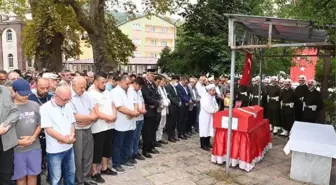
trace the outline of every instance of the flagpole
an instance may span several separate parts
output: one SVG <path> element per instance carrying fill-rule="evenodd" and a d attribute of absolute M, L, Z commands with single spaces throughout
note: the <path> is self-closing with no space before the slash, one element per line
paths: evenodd
<path fill-rule="evenodd" d="M 231 49 L 231 65 L 230 84 L 230 99 L 229 112 L 228 127 L 227 140 L 226 163 L 226 175 L 228 178 L 229 174 L 229 169 L 231 162 L 230 158 L 231 156 L 231 143 L 232 127 L 233 107 L 234 93 L 235 73 L 235 67 L 236 53 L 235 49 Z M 234 34 L 235 29 L 235 25 L 233 20 L 231 19 L 229 19 L 229 32 L 232 34 L 229 34 L 231 38 L 230 39 L 232 42 L 234 47 L 235 45 L 235 40 L 236 42 L 235 36 L 235 32 Z"/>

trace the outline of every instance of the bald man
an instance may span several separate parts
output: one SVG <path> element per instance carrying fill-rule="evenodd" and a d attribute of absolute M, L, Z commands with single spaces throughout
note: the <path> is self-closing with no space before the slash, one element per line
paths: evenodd
<path fill-rule="evenodd" d="M 48 168 L 50 184 L 54 185 L 61 184 L 61 178 L 63 177 L 64 184 L 73 185 L 75 184 L 75 163 L 74 158 L 73 143 L 76 141 L 75 136 L 75 125 L 74 125 L 76 121 L 74 116 L 73 109 L 70 104 L 71 96 L 71 89 L 67 86 L 60 86 L 56 88 L 55 96 L 49 101 L 44 104 L 40 107 L 41 123 L 41 127 L 45 129 L 46 135 L 46 150 L 47 154 Z"/>
<path fill-rule="evenodd" d="M 93 122 L 97 121 L 98 117 L 95 111 L 95 105 L 93 105 L 87 93 L 86 92 L 87 82 L 85 78 L 81 76 L 76 76 L 72 81 L 72 85 L 71 90 L 72 98 L 70 102 L 74 115 L 76 121 L 75 126 L 75 137 L 76 141 L 74 145 L 75 162 L 76 168 L 75 179 L 76 185 L 97 185 L 91 178 L 91 173 L 93 158 L 94 143 L 93 136 L 91 131 L 91 127 Z"/>

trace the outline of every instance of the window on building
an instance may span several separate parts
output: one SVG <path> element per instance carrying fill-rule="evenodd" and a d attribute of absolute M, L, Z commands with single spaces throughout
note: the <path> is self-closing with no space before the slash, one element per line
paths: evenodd
<path fill-rule="evenodd" d="M 167 33 L 168 32 L 168 28 L 163 28 L 165 27 L 161 28 L 161 32 L 163 33 Z"/>
<path fill-rule="evenodd" d="M 8 56 L 8 64 L 10 68 L 13 68 L 14 67 L 14 63 L 13 56 L 14 55 L 10 54 Z"/>
<path fill-rule="evenodd" d="M 157 53 L 151 53 L 151 57 L 153 58 L 157 58 Z"/>
<path fill-rule="evenodd" d="M 135 51 L 137 52 L 134 52 L 134 56 L 137 57 L 141 56 L 141 53 L 139 51 Z"/>
<path fill-rule="evenodd" d="M 151 45 L 156 46 L 156 40 L 151 40 Z"/>
<path fill-rule="evenodd" d="M 33 66 L 33 63 L 31 59 L 28 59 L 27 63 L 27 67 L 30 68 L 34 67 Z"/>
<path fill-rule="evenodd" d="M 150 27 L 149 28 L 150 33 L 151 32 L 155 32 L 155 28 L 156 27 L 152 26 Z"/>
<path fill-rule="evenodd" d="M 9 28 L 6 32 L 6 38 L 8 42 L 12 41 L 13 37 L 12 39 L 12 32 Z"/>
<path fill-rule="evenodd" d="M 161 46 L 167 46 L 167 41 L 161 41 Z"/>
<path fill-rule="evenodd" d="M 137 30 L 141 30 L 141 26 L 140 23 L 133 23 L 133 29 Z"/>
<path fill-rule="evenodd" d="M 142 44 L 141 43 L 141 40 L 139 39 L 134 39 L 132 40 L 133 44 L 138 45 Z"/>

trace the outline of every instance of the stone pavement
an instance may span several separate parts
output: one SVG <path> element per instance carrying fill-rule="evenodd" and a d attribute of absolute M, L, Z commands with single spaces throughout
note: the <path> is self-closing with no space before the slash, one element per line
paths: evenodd
<path fill-rule="evenodd" d="M 282 150 L 286 142 L 285 138 L 273 137 L 273 147 L 265 156 L 264 160 L 257 164 L 255 168 L 250 173 L 234 168 L 230 168 L 230 178 L 225 178 L 225 165 L 217 165 L 210 162 L 211 153 L 201 150 L 199 146 L 199 139 L 195 134 L 190 140 L 174 143 L 170 143 L 163 148 L 159 148 L 161 153 L 158 155 L 154 155 L 152 159 L 147 159 L 144 161 L 139 161 L 134 169 L 127 169 L 127 173 L 116 176 L 102 176 L 106 181 L 105 185 L 159 185 L 163 184 L 170 185 L 298 185 L 303 184 L 289 179 L 289 175 L 291 160 L 291 155 L 286 156 Z M 333 177 L 331 185 L 336 185 L 336 163 L 334 160 L 333 171 Z"/>

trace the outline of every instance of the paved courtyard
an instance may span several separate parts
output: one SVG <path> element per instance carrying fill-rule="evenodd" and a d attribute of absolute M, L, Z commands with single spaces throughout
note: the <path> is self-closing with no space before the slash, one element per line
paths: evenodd
<path fill-rule="evenodd" d="M 291 159 L 291 155 L 286 156 L 282 150 L 286 142 L 285 138 L 273 137 L 273 147 L 266 155 L 263 161 L 257 164 L 255 168 L 249 173 L 235 168 L 231 168 L 230 178 L 225 177 L 225 165 L 217 165 L 210 162 L 210 152 L 205 152 L 199 148 L 199 139 L 195 134 L 190 140 L 174 143 L 170 143 L 163 148 L 159 148 L 161 153 L 158 155 L 154 155 L 153 159 L 148 159 L 144 161 L 140 161 L 136 166 L 136 168 L 127 170 L 127 173 L 116 176 L 104 176 L 107 185 L 159 185 L 163 184 L 172 185 L 255 185 L 299 185 L 304 183 L 295 182 L 289 179 L 289 175 Z M 331 181 L 331 185 L 336 185 L 336 163 L 334 160 L 333 173 Z"/>

